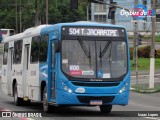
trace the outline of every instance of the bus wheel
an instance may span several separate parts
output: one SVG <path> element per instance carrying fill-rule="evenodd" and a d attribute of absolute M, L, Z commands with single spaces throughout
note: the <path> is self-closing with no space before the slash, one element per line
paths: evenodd
<path fill-rule="evenodd" d="M 101 106 L 100 107 L 100 111 L 103 113 L 110 113 L 112 109 L 112 105 L 103 105 Z"/>
<path fill-rule="evenodd" d="M 45 86 L 43 93 L 43 110 L 48 113 L 52 111 L 51 110 L 52 106 L 50 104 L 49 106 L 48 100 L 47 91 Z"/>
<path fill-rule="evenodd" d="M 29 106 L 30 104 L 31 106 L 31 100 L 27 100 L 29 101 L 23 101 L 25 105 Z"/>
<path fill-rule="evenodd" d="M 22 105 L 23 99 L 18 97 L 17 86 L 17 84 L 15 84 L 14 89 L 13 93 L 14 91 L 14 102 L 16 106 L 18 106 Z"/>

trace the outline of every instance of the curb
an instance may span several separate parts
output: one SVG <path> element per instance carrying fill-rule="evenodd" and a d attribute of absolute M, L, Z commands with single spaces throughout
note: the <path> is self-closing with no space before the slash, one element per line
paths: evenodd
<path fill-rule="evenodd" d="M 137 90 L 135 88 L 131 87 L 130 88 L 131 91 Z"/>
<path fill-rule="evenodd" d="M 145 74 L 143 75 L 138 75 L 138 77 L 149 77 L 150 75 Z M 137 76 L 136 75 L 132 75 L 129 77 L 133 78 Z M 160 74 L 155 74 L 154 77 L 160 76 Z"/>
<path fill-rule="evenodd" d="M 157 92 L 157 89 L 147 90 L 136 89 L 132 87 L 130 87 L 130 91 L 133 91 L 139 93 L 153 93 Z"/>

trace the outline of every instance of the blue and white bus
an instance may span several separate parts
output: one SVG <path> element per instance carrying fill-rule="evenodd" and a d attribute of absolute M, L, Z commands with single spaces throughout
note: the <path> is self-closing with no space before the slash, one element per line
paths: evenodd
<path fill-rule="evenodd" d="M 43 110 L 48 112 L 57 106 L 66 105 L 73 106 L 71 105 L 86 106 L 99 106 L 101 112 L 108 113 L 112 111 L 112 105 L 128 105 L 130 82 L 130 66 L 128 40 L 127 33 L 124 27 L 115 25 L 95 23 L 93 22 L 75 22 L 71 23 L 61 23 L 53 25 L 42 25 L 28 29 L 22 33 L 7 38 L 3 41 L 4 47 L 2 73 L 2 89 L 6 94 L 14 97 L 14 101 L 16 105 L 22 105 L 23 102 L 38 101 L 43 101 Z"/>

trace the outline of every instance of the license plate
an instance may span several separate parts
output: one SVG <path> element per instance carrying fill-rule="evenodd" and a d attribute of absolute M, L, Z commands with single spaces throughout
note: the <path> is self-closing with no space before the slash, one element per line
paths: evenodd
<path fill-rule="evenodd" d="M 102 100 L 91 100 L 90 103 L 90 105 L 102 105 Z"/>

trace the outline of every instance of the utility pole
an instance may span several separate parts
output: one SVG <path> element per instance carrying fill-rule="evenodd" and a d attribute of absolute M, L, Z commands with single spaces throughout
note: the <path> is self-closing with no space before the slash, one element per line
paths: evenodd
<path fill-rule="evenodd" d="M 38 26 L 39 24 L 39 17 L 38 19 L 39 15 L 38 6 L 38 2 L 39 1 L 35 0 L 35 26 Z"/>
<path fill-rule="evenodd" d="M 147 27 L 146 28 L 147 23 L 146 25 L 147 19 L 147 18 L 146 16 L 143 20 L 146 22 L 143 22 L 143 30 L 146 31 Z M 147 0 L 143 0 L 143 4 L 147 9 Z"/>
<path fill-rule="evenodd" d="M 151 46 L 150 61 L 150 75 L 149 84 L 149 88 L 152 88 L 150 89 L 154 88 L 154 82 L 155 68 L 155 31 L 156 27 L 155 29 L 156 18 L 155 15 L 151 17 L 152 29 L 151 35 L 152 33 L 151 38 Z M 152 9 L 156 11 L 156 0 L 151 0 L 154 1 L 150 3 L 153 3 L 152 8 Z"/>
<path fill-rule="evenodd" d="M 45 10 L 46 14 L 45 12 L 46 16 L 46 24 L 48 24 L 48 0 L 46 0 L 46 12 Z"/>
<path fill-rule="evenodd" d="M 134 43 L 135 47 L 134 45 L 135 49 L 134 47 L 135 51 L 134 50 L 135 54 L 135 60 L 136 74 L 136 84 L 138 84 L 138 33 L 139 35 L 138 30 L 138 23 L 136 22 L 134 22 Z"/>
<path fill-rule="evenodd" d="M 17 6 L 17 0 L 15 0 L 15 8 L 16 20 L 16 35 L 18 32 L 18 19 Z"/>
<path fill-rule="evenodd" d="M 21 0 L 20 1 L 20 32 L 22 32 L 22 13 L 21 4 Z"/>
<path fill-rule="evenodd" d="M 87 21 L 89 21 L 89 4 L 88 0 L 86 0 L 86 7 L 87 17 Z"/>
<path fill-rule="evenodd" d="M 134 63 L 133 63 L 135 67 L 136 65 L 136 44 L 137 36 L 138 30 L 137 32 L 138 28 L 137 30 L 138 26 L 138 23 L 136 22 L 132 23 L 135 25 L 133 25 L 134 29 L 134 37 L 133 46 L 134 44 L 133 51 L 133 59 Z M 134 0 L 134 5 L 135 7 L 138 3 L 138 0 Z M 133 15 L 133 19 L 136 20 L 134 16 Z"/>
<path fill-rule="evenodd" d="M 134 38 L 133 45 L 134 43 L 133 57 L 134 65 L 136 68 L 136 84 L 138 84 L 138 22 L 134 22 L 133 25 L 134 23 L 133 27 L 134 25 Z M 134 5 L 135 7 L 138 3 L 138 0 L 134 0 Z M 134 16 L 133 15 L 133 19 L 136 20 L 136 17 Z"/>

